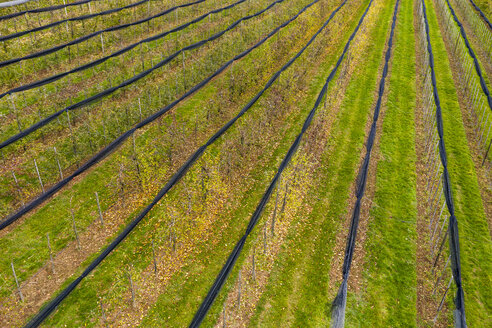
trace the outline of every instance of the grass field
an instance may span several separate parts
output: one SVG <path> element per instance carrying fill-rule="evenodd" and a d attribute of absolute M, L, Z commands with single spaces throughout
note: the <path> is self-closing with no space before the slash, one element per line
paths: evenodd
<path fill-rule="evenodd" d="M 457 25 L 447 14 L 445 0 L 69 0 L 41 0 L 0 6 L 0 244 L 0 327 L 198 327 L 449 327 L 463 312 L 468 327 L 492 326 L 492 154 L 488 153 L 492 112 Z M 462 24 L 489 90 L 492 70 L 487 26 L 469 1 L 448 1 Z M 451 209 L 457 219 L 459 251 L 453 245 Z M 490 1 L 473 0 L 490 20 Z M 453 300 L 462 290 L 464 307 Z M 369 140 L 375 141 L 369 158 L 366 152 Z M 440 137 L 437 122 L 442 122 L 442 145 L 438 147 Z M 450 180 L 440 179 L 445 165 Z M 379 117 L 372 115 L 380 102 Z"/>

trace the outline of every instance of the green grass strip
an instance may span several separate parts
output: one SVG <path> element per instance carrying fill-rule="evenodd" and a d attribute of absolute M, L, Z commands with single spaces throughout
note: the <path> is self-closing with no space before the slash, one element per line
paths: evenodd
<path fill-rule="evenodd" d="M 379 18 L 384 24 L 378 24 L 367 37 L 373 41 L 365 53 L 366 62 L 354 75 L 345 94 L 341 110 L 334 125 L 333 142 L 329 147 L 333 149 L 323 155 L 323 164 L 318 173 L 319 179 L 307 199 L 319 199 L 303 226 L 294 226 L 273 270 L 266 290 L 261 298 L 250 326 L 277 326 L 281 323 L 282 327 L 291 326 L 298 327 L 329 326 L 331 301 L 336 292 L 328 290 L 329 276 L 335 236 L 342 223 L 341 217 L 347 216 L 347 204 L 350 187 L 355 178 L 355 172 L 364 141 L 365 133 L 364 129 L 373 101 L 373 92 L 376 88 L 379 68 L 394 7 L 386 1 Z"/>
<path fill-rule="evenodd" d="M 395 33 L 395 45 L 385 113 L 380 142 L 380 158 L 377 165 L 376 187 L 366 241 L 366 255 L 363 276 L 363 294 L 356 298 L 354 294 L 349 294 L 350 306 L 348 306 L 347 321 L 370 327 L 416 327 L 416 220 L 417 210 L 416 206 L 415 139 L 414 110 L 416 105 L 415 76 L 415 41 L 413 23 L 413 0 L 401 0 L 401 5 L 398 23 Z"/>
<path fill-rule="evenodd" d="M 256 172 L 255 177 L 262 183 L 256 183 L 242 202 L 244 205 L 229 215 L 229 221 L 227 229 L 222 228 L 223 232 L 215 245 L 204 244 L 200 246 L 200 252 L 194 261 L 181 270 L 170 282 L 168 290 L 160 296 L 156 303 L 142 322 L 141 327 L 151 327 L 164 326 L 168 327 L 181 326 L 189 322 L 200 303 L 203 296 L 208 290 L 230 251 L 230 243 L 234 243 L 243 231 L 245 224 L 244 219 L 250 215 L 264 191 L 266 183 L 274 173 L 274 169 L 282 155 L 286 153 L 289 145 L 298 132 L 298 123 L 306 114 L 313 102 L 324 82 L 326 77 L 326 73 L 337 58 L 331 57 L 324 59 L 317 75 L 313 79 L 310 85 L 308 95 L 299 105 L 300 111 L 290 119 L 292 126 L 282 139 L 281 146 L 277 148 L 271 156 L 270 164 L 266 165 L 267 169 L 264 168 Z M 204 328 L 212 325 L 221 307 L 218 302 L 224 298 L 219 298 L 207 317 L 207 321 L 203 324 Z M 231 274 L 228 282 L 233 282 L 244 257 L 237 261 L 236 267 Z M 348 27 L 345 36 L 339 39 L 341 43 L 346 39 L 351 31 Z M 350 27 L 356 25 L 355 17 L 351 17 Z M 244 254 L 248 253 L 249 245 L 244 248 Z M 339 44 L 336 48 L 340 51 L 344 44 Z M 221 295 L 228 294 L 225 287 Z"/>
<path fill-rule="evenodd" d="M 437 21 L 434 4 L 429 1 L 428 10 L 428 17 L 432 43 L 435 59 L 437 85 L 441 100 L 444 131 L 444 136 L 448 158 L 448 166 L 459 227 L 463 286 L 465 294 L 465 307 L 467 323 L 471 327 L 484 327 L 492 325 L 490 314 L 492 310 L 492 244 L 490 238 L 487 220 L 482 203 L 477 177 L 466 137 L 462 116 L 446 50 Z"/>

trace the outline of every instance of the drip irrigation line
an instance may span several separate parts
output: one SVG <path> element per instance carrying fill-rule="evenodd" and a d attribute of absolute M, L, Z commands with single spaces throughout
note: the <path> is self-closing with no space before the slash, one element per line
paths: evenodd
<path fill-rule="evenodd" d="M 330 73 L 324 84 L 322 89 L 319 94 L 313 107 L 306 118 L 300 132 L 290 147 L 277 170 L 275 175 L 251 217 L 245 232 L 235 246 L 210 289 L 208 293 L 202 302 L 189 327 L 194 328 L 199 327 L 218 294 L 222 288 L 227 278 L 234 266 L 245 244 L 248 237 L 257 223 L 269 199 L 280 176 L 285 168 L 289 163 L 300 143 L 304 134 L 310 125 L 323 98 L 326 95 L 329 82 L 333 79 L 352 41 L 359 29 L 367 13 L 374 0 L 371 0 L 366 8 L 355 29 L 349 38 L 335 66 Z"/>
<path fill-rule="evenodd" d="M 392 21 L 391 29 L 386 52 L 384 66 L 379 86 L 377 102 L 374 111 L 371 128 L 366 143 L 366 153 L 356 181 L 356 200 L 353 211 L 347 241 L 342 271 L 343 281 L 335 298 L 332 305 L 332 315 L 331 328 L 344 328 L 347 292 L 347 284 L 351 267 L 353 255 L 355 248 L 356 239 L 360 216 L 361 203 L 364 196 L 372 150 L 377 130 L 377 125 L 385 89 L 386 79 L 388 72 L 391 55 L 394 34 L 398 13 L 399 4 L 400 0 L 396 0 Z"/>
<path fill-rule="evenodd" d="M 39 1 L 37 0 L 12 0 L 14 1 L 9 1 L 0 3 L 0 8 L 2 8 L 14 6 L 22 4 L 33 1 Z"/>
<path fill-rule="evenodd" d="M 242 111 L 234 118 L 225 125 L 218 131 L 188 159 L 176 172 L 173 176 L 159 192 L 150 204 L 146 206 L 144 210 L 131 222 L 124 229 L 111 243 L 108 247 L 103 250 L 96 259 L 91 262 L 81 275 L 62 291 L 41 310 L 25 327 L 36 327 L 40 325 L 75 288 L 78 284 L 98 266 L 126 237 L 162 198 L 186 173 L 189 169 L 205 150 L 210 145 L 222 135 L 238 119 L 249 109 L 273 82 L 273 81 L 266 87 L 244 107 Z M 296 14 L 269 34 L 270 37 L 277 32 L 280 28 L 285 26 L 294 20 L 306 10 L 321 0 L 315 0 L 307 5 Z M 281 71 L 278 71 L 271 79 L 277 79 Z M 343 4 L 335 10 L 337 10 L 343 6 L 347 0 L 344 0 Z M 292 65 L 293 59 L 285 65 Z M 231 59 L 230 63 L 234 62 Z M 302 51 L 306 48 L 305 46 Z"/>
<path fill-rule="evenodd" d="M 492 23 L 490 21 L 483 12 L 475 3 L 473 0 L 469 0 L 472 5 L 474 8 L 479 14 L 485 22 L 489 29 L 490 30 L 492 30 Z"/>
<path fill-rule="evenodd" d="M 470 44 L 463 26 L 456 15 L 454 10 L 449 1 L 450 0 L 445 0 L 454 20 L 458 26 L 460 31 L 460 34 L 464 42 L 470 56 L 472 57 L 476 73 L 479 77 L 482 90 L 487 100 L 490 109 L 492 112 L 492 99 L 484 78 L 482 72 L 479 62 Z"/>
<path fill-rule="evenodd" d="M 79 5 L 83 5 L 83 4 L 95 1 L 101 1 L 99 0 L 80 0 L 82 1 L 77 1 L 75 2 L 57 5 L 52 6 L 25 10 L 1 16 L 0 17 L 0 21 L 13 18 L 24 15 L 30 13 L 38 13 L 54 11 L 68 7 L 73 6 Z"/>
<path fill-rule="evenodd" d="M 140 1 L 121 7 L 111 9 L 96 13 L 79 16 L 77 17 L 69 18 L 57 21 L 44 25 L 27 30 L 21 31 L 3 36 L 0 36 L 0 41 L 5 41 L 20 37 L 27 34 L 44 30 L 53 27 L 57 26 L 64 23 L 76 21 L 81 21 L 92 18 L 96 17 L 110 14 L 135 7 L 150 1 L 151 0 L 140 0 Z"/>
<path fill-rule="evenodd" d="M 114 26 L 99 30 L 73 40 L 63 44 L 59 45 L 20 57 L 13 58 L 6 60 L 0 62 L 0 68 L 22 61 L 35 58 L 41 57 L 55 52 L 70 46 L 78 44 L 89 39 L 106 32 L 112 32 L 132 26 L 135 26 L 166 15 L 174 11 L 179 8 L 182 8 L 194 5 L 208 0 L 197 0 L 192 2 L 179 5 L 172 7 L 156 14 L 133 22 Z"/>
<path fill-rule="evenodd" d="M 198 48 L 207 43 L 219 38 L 227 32 L 239 26 L 241 22 L 257 17 L 270 9 L 277 4 L 286 0 L 276 0 L 264 9 L 254 14 L 242 17 L 230 25 L 225 29 L 214 34 L 208 38 L 199 41 L 178 50 L 156 64 L 152 67 L 126 80 L 115 86 L 104 90 L 90 97 L 68 106 L 35 123 L 19 133 L 0 143 L 0 150 L 7 146 L 26 136 L 44 126 L 66 112 L 85 106 L 118 90 L 134 83 L 145 77 L 157 69 L 163 67 L 184 52 Z"/>
<path fill-rule="evenodd" d="M 454 315 L 456 327 L 465 328 L 466 324 L 464 304 L 464 293 L 462 283 L 460 256 L 459 234 L 457 220 L 455 216 L 454 204 L 452 196 L 451 186 L 447 164 L 447 157 L 443 135 L 443 126 L 442 111 L 438 92 L 434 66 L 434 57 L 430 40 L 430 31 L 426 11 L 425 1 L 421 0 L 426 36 L 427 50 L 429 57 L 429 62 L 434 101 L 436 108 L 436 122 L 439 138 L 439 153 L 443 169 L 443 185 L 445 198 L 447 207 L 450 214 L 449 221 L 449 240 L 453 278 L 456 286 L 455 308 Z"/>
<path fill-rule="evenodd" d="M 157 40 L 167 36 L 168 35 L 182 30 L 205 19 L 208 15 L 216 14 L 234 7 L 239 4 L 248 0 L 239 0 L 239 1 L 221 8 L 212 10 L 196 18 L 172 29 L 158 34 L 144 39 L 123 48 L 104 57 L 98 59 L 65 72 L 61 73 L 27 84 L 14 88 L 0 94 L 0 99 L 7 95 L 24 91 L 39 87 L 53 82 L 67 76 L 90 68 L 98 65 L 108 60 L 108 59 L 116 57 L 125 53 L 133 49 L 139 45 Z M 196 4 L 207 0 L 198 0 L 189 4 Z M 175 10 L 177 7 L 173 7 Z"/>

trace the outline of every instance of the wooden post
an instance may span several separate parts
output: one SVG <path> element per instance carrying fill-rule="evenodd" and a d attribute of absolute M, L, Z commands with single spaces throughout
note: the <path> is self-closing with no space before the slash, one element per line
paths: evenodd
<path fill-rule="evenodd" d="M 139 97 L 138 100 L 138 104 L 140 117 L 140 121 L 142 121 L 142 114 L 141 105 L 141 101 Z"/>
<path fill-rule="evenodd" d="M 104 116 L 102 120 L 103 128 L 103 135 L 105 143 L 107 142 L 107 137 L 106 128 Z"/>
<path fill-rule="evenodd" d="M 36 172 L 42 189 L 43 194 L 45 191 L 44 187 L 40 174 L 37 164 L 37 163 L 35 159 L 33 159 L 35 166 Z"/>
<path fill-rule="evenodd" d="M 10 93 L 10 97 L 12 105 L 12 109 L 15 116 L 18 127 L 19 132 L 22 132 L 22 130 L 19 118 L 18 119 L 18 115 L 15 104 L 12 93 L 11 95 Z"/>
<path fill-rule="evenodd" d="M 289 182 L 287 181 L 285 188 L 285 193 L 282 206 L 280 212 L 280 214 L 284 213 L 285 208 L 288 194 L 289 192 Z"/>
<path fill-rule="evenodd" d="M 171 214 L 172 218 L 172 222 L 170 224 L 170 230 L 169 235 L 171 246 L 172 244 L 172 249 L 173 253 L 175 252 L 176 248 L 176 238 L 174 226 L 175 226 L 175 219 L 174 215 Z"/>
<path fill-rule="evenodd" d="M 185 53 L 183 50 L 182 55 L 182 61 L 183 77 L 183 81 L 184 91 L 186 91 L 186 80 L 185 63 Z"/>
<path fill-rule="evenodd" d="M 255 248 L 253 248 L 252 263 L 252 275 L 253 281 L 256 281 L 256 277 L 255 264 Z"/>
<path fill-rule="evenodd" d="M 267 242 L 267 222 L 265 222 L 263 232 L 264 237 L 263 240 L 263 248 L 264 254 L 266 254 Z"/>
<path fill-rule="evenodd" d="M 127 272 L 130 284 L 131 292 L 132 303 L 132 307 L 135 307 L 135 293 L 133 281 L 131 275 L 129 271 L 127 269 Z"/>
<path fill-rule="evenodd" d="M 492 138 L 487 148 L 487 150 L 484 156 L 484 158 L 482 162 L 482 166 L 484 166 L 486 160 L 491 147 L 492 142 Z M 489 129 L 490 131 L 490 126 Z"/>
<path fill-rule="evenodd" d="M 77 230 L 75 221 L 74 212 L 72 206 L 72 197 L 70 200 L 70 209 L 71 213 L 72 223 L 73 228 L 77 243 L 79 251 L 81 249 L 80 242 Z"/>
<path fill-rule="evenodd" d="M 483 137 L 485 130 L 485 126 L 489 125 L 488 124 L 490 113 L 487 116 L 487 117 L 486 121 L 484 125 L 484 129 L 481 132 L 481 134 L 479 139 L 478 148 L 479 146 L 479 149 L 482 144 Z M 490 130 L 490 124 L 489 126 L 489 132 Z M 487 137 L 488 139 L 488 134 Z"/>
<path fill-rule="evenodd" d="M 451 274 L 451 277 L 447 287 L 440 302 L 439 306 L 437 310 L 437 313 L 433 321 L 435 324 L 436 322 L 438 317 L 443 306 L 445 298 L 450 288 L 452 280 L 453 280 L 453 276 Z"/>
<path fill-rule="evenodd" d="M 70 46 L 67 46 L 68 55 L 69 63 L 70 65 L 71 63 L 71 53 Z"/>
<path fill-rule="evenodd" d="M 281 183 L 281 176 L 280 174 L 277 184 L 277 192 L 276 194 L 275 205 L 272 219 L 271 230 L 272 236 L 275 236 L 275 224 L 277 212 L 279 195 Z"/>
<path fill-rule="evenodd" d="M 142 45 L 142 43 L 140 43 L 140 54 L 142 66 L 142 71 L 146 70 L 145 69 L 145 62 L 143 58 Z"/>
<path fill-rule="evenodd" d="M 72 138 L 73 148 L 74 155 L 78 154 L 77 153 L 76 146 L 76 142 L 74 137 L 71 123 L 70 119 L 69 110 L 66 110 L 67 115 L 67 119 L 70 132 L 71 138 Z"/>
<path fill-rule="evenodd" d="M 52 274 L 55 274 L 54 262 L 52 253 L 52 249 L 50 243 L 49 233 L 47 233 L 47 240 L 49 252 L 50 260 L 51 264 L 51 268 Z"/>
<path fill-rule="evenodd" d="M 120 189 L 121 199 L 123 199 L 124 189 L 123 172 L 123 165 L 121 162 L 119 169 L 118 177 L 119 179 Z"/>
<path fill-rule="evenodd" d="M 95 193 L 97 205 L 98 209 L 99 217 L 102 227 L 104 227 L 104 222 L 102 213 L 99 200 L 98 196 L 98 192 L 96 191 Z"/>
<path fill-rule="evenodd" d="M 55 157 L 59 171 L 60 179 L 63 179 L 63 174 L 59 160 L 58 155 L 56 148 L 57 147 L 53 147 L 54 151 Z"/>
<path fill-rule="evenodd" d="M 239 271 L 238 280 L 238 292 L 237 301 L 238 309 L 240 309 L 241 293 L 241 270 Z"/>
<path fill-rule="evenodd" d="M 154 273 L 157 274 L 157 264 L 155 252 L 154 239 L 151 240 L 152 249 L 153 261 L 154 269 Z"/>
<path fill-rule="evenodd" d="M 143 187 L 142 184 L 142 180 L 140 174 L 140 170 L 137 155 L 135 137 L 135 133 L 132 134 L 133 152 L 133 160 L 135 164 L 137 172 L 137 174 L 141 187 Z"/>
<path fill-rule="evenodd" d="M 13 261 L 11 261 L 11 266 L 12 270 L 15 280 L 17 287 L 18 293 L 22 302 L 24 301 L 24 298 L 22 293 L 20 287 L 16 274 L 14 266 Z"/>
<path fill-rule="evenodd" d="M 28 17 L 28 13 L 25 13 L 24 18 L 25 16 L 26 23 L 29 28 L 31 28 L 31 24 L 29 22 Z M 30 36 L 32 46 L 33 44 L 34 46 L 33 34 L 31 31 L 29 34 Z"/>
<path fill-rule="evenodd" d="M 226 301 L 228 300 L 225 300 L 223 306 L 223 328 L 226 328 L 227 327 L 226 322 Z"/>
<path fill-rule="evenodd" d="M 21 199 L 22 206 L 26 205 L 25 204 L 22 197 L 22 192 L 17 179 L 15 174 L 12 170 L 12 174 L 18 191 Z"/>
<path fill-rule="evenodd" d="M 101 309 L 101 313 L 103 321 L 103 322 L 106 326 L 106 317 L 103 305 L 102 300 L 103 299 L 99 298 L 100 307 Z"/>

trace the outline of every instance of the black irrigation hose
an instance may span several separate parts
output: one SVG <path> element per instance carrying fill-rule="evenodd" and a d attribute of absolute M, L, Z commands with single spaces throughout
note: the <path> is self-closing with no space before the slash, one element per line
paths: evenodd
<path fill-rule="evenodd" d="M 488 26 L 489 29 L 492 30 L 492 23 L 490 21 L 479 7 L 475 4 L 473 0 L 469 0 L 472 5 L 479 14 L 481 16 Z"/>
<path fill-rule="evenodd" d="M 111 9 L 96 13 L 84 15 L 76 17 L 70 18 L 65 19 L 41 26 L 11 34 L 3 36 L 0 36 L 0 41 L 5 41 L 13 39 L 30 33 L 39 31 L 54 27 L 67 22 L 74 21 L 80 21 L 92 18 L 99 16 L 106 15 L 118 12 L 127 9 L 135 7 L 150 1 L 151 0 L 140 0 L 140 1 L 121 7 Z"/>
<path fill-rule="evenodd" d="M 327 92 L 328 85 L 335 75 L 352 41 L 360 27 L 367 13 L 374 0 L 371 0 L 363 15 L 360 19 L 355 29 L 348 40 L 335 66 L 330 73 L 318 96 L 314 106 L 305 120 L 301 131 L 292 144 L 277 170 L 277 171 L 269 186 L 265 192 L 255 211 L 251 217 L 246 230 L 244 234 L 237 243 L 207 294 L 189 326 L 193 328 L 199 327 L 225 282 L 241 252 L 243 248 L 247 238 L 257 223 L 261 214 L 269 199 L 281 174 L 290 161 L 301 141 L 304 134 L 310 125 L 323 98 Z"/>
<path fill-rule="evenodd" d="M 198 48 L 207 43 L 219 38 L 227 32 L 237 27 L 242 22 L 258 16 L 265 12 L 275 5 L 284 1 L 285 0 L 276 0 L 264 9 L 256 13 L 244 17 L 236 21 L 223 30 L 218 32 L 206 39 L 194 43 L 178 50 L 153 66 L 113 87 L 106 89 L 90 97 L 68 106 L 35 123 L 22 131 L 0 143 L 0 150 L 7 146 L 26 136 L 44 126 L 67 111 L 70 111 L 84 106 L 89 104 L 139 80 L 150 74 L 155 70 L 164 66 L 170 62 L 180 54 L 180 53 Z"/>
<path fill-rule="evenodd" d="M 0 21 L 17 17 L 25 14 L 32 13 L 38 13 L 54 11 L 68 7 L 73 6 L 79 5 L 83 5 L 83 4 L 95 1 L 100 1 L 98 0 L 80 0 L 82 1 L 77 1 L 75 2 L 58 5 L 46 7 L 31 9 L 20 11 L 13 13 L 1 16 L 0 17 Z"/>
<path fill-rule="evenodd" d="M 168 14 L 179 8 L 182 8 L 194 5 L 208 0 L 197 0 L 195 1 L 175 6 L 158 13 L 152 16 L 144 18 L 134 22 L 119 25 L 96 31 L 66 43 L 59 45 L 20 57 L 13 58 L 0 62 L 0 68 L 6 66 L 25 60 L 39 57 L 47 55 L 73 45 L 80 43 L 89 39 L 96 36 L 106 32 L 111 32 L 126 28 L 132 26 L 138 25 L 147 22 L 151 20 Z"/>
<path fill-rule="evenodd" d="M 111 58 L 116 57 L 129 51 L 141 44 L 157 40 L 166 36 L 184 29 L 205 19 L 208 15 L 215 14 L 234 7 L 239 4 L 244 2 L 247 0 L 239 0 L 239 1 L 221 8 L 212 10 L 190 21 L 172 29 L 144 39 L 123 48 L 111 54 L 65 72 L 54 75 L 50 77 L 17 87 L 0 94 L 0 99 L 7 95 L 28 90 L 48 84 L 64 77 L 90 68 L 100 64 Z M 207 0 L 200 0 L 191 4 L 196 4 Z"/>
<path fill-rule="evenodd" d="M 42 309 L 38 313 L 25 327 L 36 327 L 40 325 L 75 288 L 84 278 L 88 275 L 117 247 L 149 212 L 176 183 L 185 175 L 188 170 L 204 151 L 211 144 L 223 134 L 248 108 L 252 106 L 255 101 L 260 97 L 258 95 L 252 99 L 244 109 L 239 113 L 237 117 L 231 120 L 218 131 L 187 160 L 159 192 L 151 203 L 129 224 L 125 228 L 111 243 L 108 247 L 103 250 L 96 259 L 92 261 L 90 265 L 86 268 L 82 274 L 62 291 Z M 321 0 L 315 0 L 302 9 L 295 15 L 278 27 L 260 42 L 264 42 L 274 34 L 294 20 L 308 8 Z M 245 55 L 261 44 L 259 43 L 252 48 L 237 56 Z M 127 137 L 133 133 L 135 129 L 131 131 L 127 132 Z M 280 73 L 278 71 L 274 76 L 276 79 Z M 229 64 L 235 60 L 228 61 Z M 264 93 L 265 89 L 259 93 Z M 225 69 L 225 65 L 221 70 Z"/>
<path fill-rule="evenodd" d="M 473 60 L 476 72 L 479 77 L 482 90 L 486 97 L 490 110 L 492 110 L 492 99 L 489 91 L 483 76 L 481 68 L 477 58 L 469 42 L 465 32 L 464 28 L 459 20 L 456 15 L 454 10 L 449 1 L 450 0 L 445 0 L 452 15 L 454 20 L 459 27 L 461 36 L 464 41 L 469 53 Z"/>
<path fill-rule="evenodd" d="M 345 252 L 344 261 L 342 269 L 343 281 L 335 298 L 332 305 L 332 317 L 331 328 L 343 328 L 344 326 L 346 304 L 347 292 L 347 284 L 351 267 L 360 216 L 360 210 L 362 199 L 364 195 L 371 156 L 372 148 L 374 144 L 377 128 L 377 124 L 385 88 L 386 78 L 388 73 L 389 65 L 393 43 L 394 32 L 398 14 L 399 0 L 397 0 L 395 6 L 392 21 L 391 29 L 386 52 L 384 66 L 379 86 L 377 102 L 374 111 L 372 125 L 366 143 L 366 152 L 365 157 L 356 180 L 356 200 L 353 211 L 347 241 Z"/>
<path fill-rule="evenodd" d="M 9 1 L 0 3 L 0 8 L 9 7 L 18 5 L 29 2 L 34 1 L 38 1 L 36 0 L 12 0 L 14 1 Z"/>
<path fill-rule="evenodd" d="M 450 214 L 449 223 L 449 241 L 451 257 L 451 264 L 453 276 L 456 286 L 455 309 L 454 314 L 455 322 L 455 326 L 465 328 L 466 324 L 464 304 L 464 293 L 462 283 L 460 257 L 459 236 L 457 220 L 455 216 L 454 205 L 452 195 L 451 186 L 447 164 L 447 157 L 443 135 L 443 128 L 442 111 L 438 93 L 434 67 L 434 58 L 431 45 L 429 28 L 426 11 L 425 1 L 421 0 L 425 25 L 427 48 L 429 56 L 429 65 L 431 69 L 431 77 L 434 100 L 436 107 L 436 122 L 439 138 L 439 153 L 443 169 L 443 181 L 444 193 L 447 207 Z"/>

